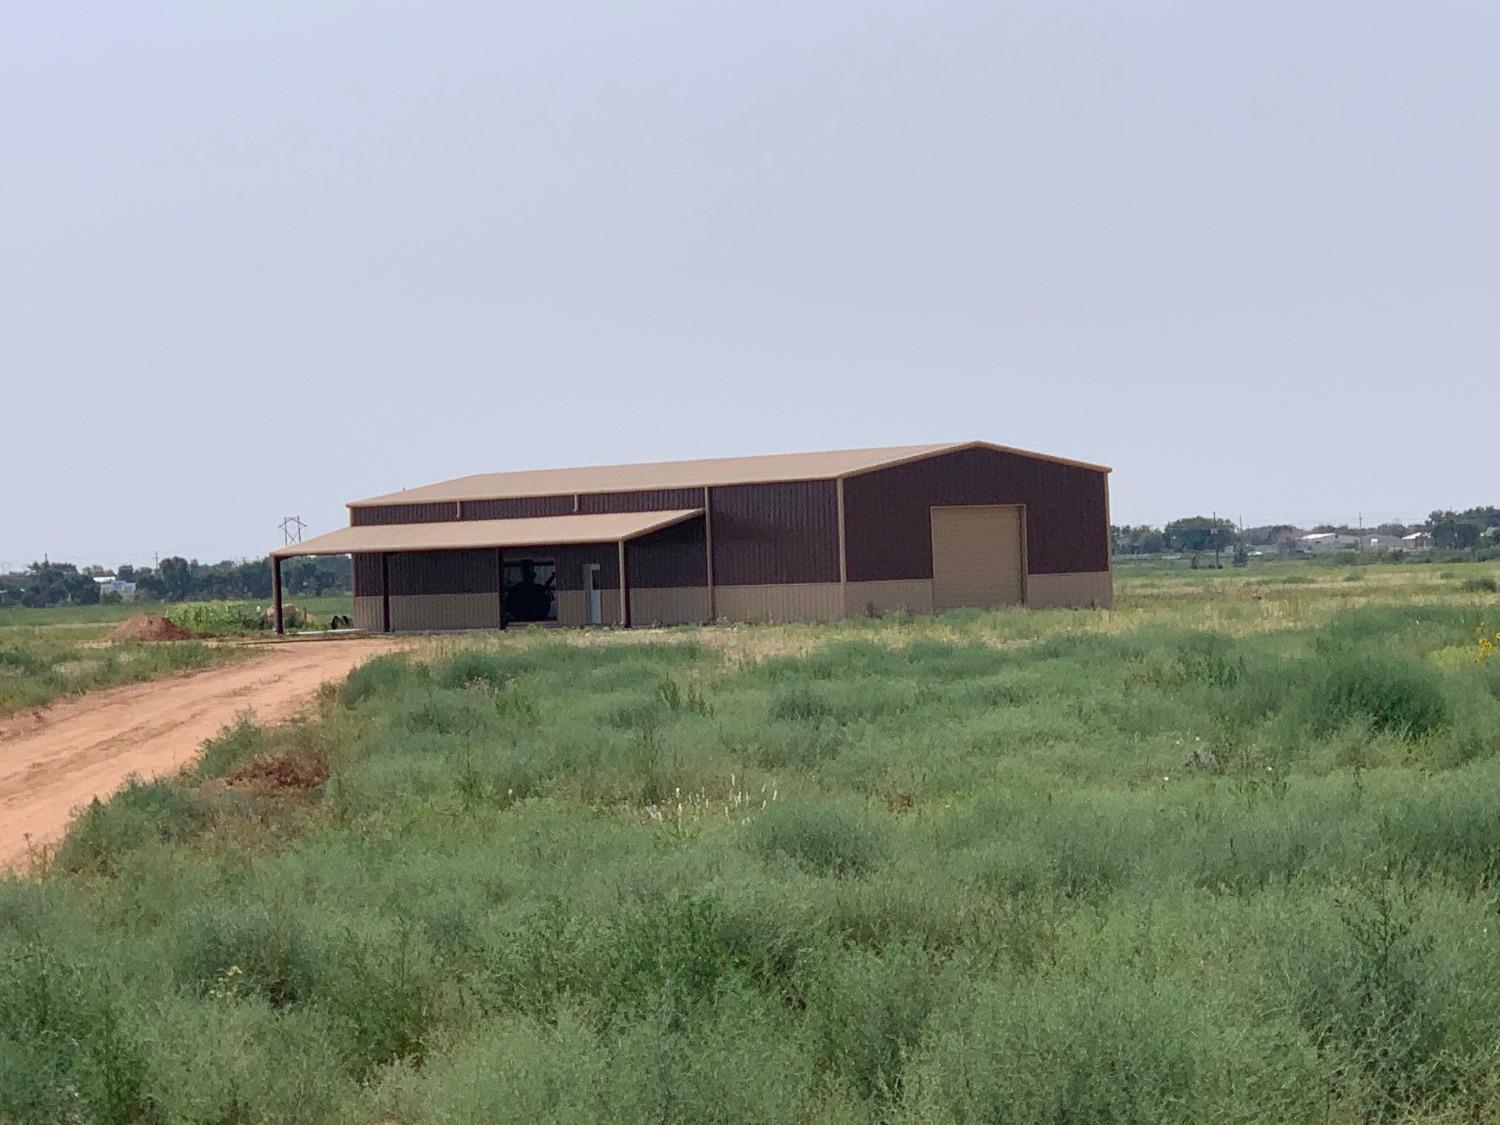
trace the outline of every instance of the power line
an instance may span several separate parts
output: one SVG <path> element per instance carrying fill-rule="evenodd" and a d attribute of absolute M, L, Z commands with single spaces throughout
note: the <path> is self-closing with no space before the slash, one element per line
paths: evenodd
<path fill-rule="evenodd" d="M 299 515 L 291 515 L 283 518 L 279 525 L 283 535 L 285 547 L 302 541 L 302 535 L 306 525 Z"/>

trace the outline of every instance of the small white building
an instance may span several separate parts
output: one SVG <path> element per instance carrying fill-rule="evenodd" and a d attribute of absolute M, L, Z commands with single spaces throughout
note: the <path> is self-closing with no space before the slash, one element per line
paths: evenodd
<path fill-rule="evenodd" d="M 113 575 L 106 574 L 93 576 L 101 597 L 107 594 L 117 594 L 125 601 L 133 601 L 136 596 L 136 584 L 131 581 L 122 580 Z"/>
<path fill-rule="evenodd" d="M 1431 535 L 1425 531 L 1417 531 L 1407 534 L 1402 537 L 1403 549 L 1408 550 L 1425 550 L 1431 548 Z"/>
<path fill-rule="evenodd" d="M 1361 539 L 1361 549 L 1375 551 L 1383 551 L 1402 550 L 1405 545 L 1403 538 L 1399 536 L 1379 533 L 1370 533 Z"/>
<path fill-rule="evenodd" d="M 1298 549 L 1304 553 L 1317 554 L 1349 549 L 1357 549 L 1360 544 L 1359 537 L 1353 534 L 1338 532 L 1307 533 L 1297 540 Z"/>

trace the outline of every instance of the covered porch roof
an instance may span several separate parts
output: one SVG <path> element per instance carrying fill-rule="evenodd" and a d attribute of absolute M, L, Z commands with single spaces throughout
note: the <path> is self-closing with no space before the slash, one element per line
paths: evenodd
<path fill-rule="evenodd" d="M 524 518 L 347 527 L 272 551 L 272 558 L 280 559 L 313 555 L 532 547 L 621 542 L 703 515 L 703 508 L 664 511 L 568 515 Z"/>
<path fill-rule="evenodd" d="M 274 623 L 278 635 L 284 631 L 281 567 L 285 559 L 311 555 L 378 554 L 455 550 L 557 547 L 570 545 L 612 543 L 618 546 L 620 569 L 621 626 L 630 625 L 625 559 L 627 541 L 704 515 L 703 507 L 663 511 L 564 515 L 543 517 L 403 524 L 351 526 L 271 551 Z M 387 594 L 384 629 L 390 630 L 389 609 Z"/>

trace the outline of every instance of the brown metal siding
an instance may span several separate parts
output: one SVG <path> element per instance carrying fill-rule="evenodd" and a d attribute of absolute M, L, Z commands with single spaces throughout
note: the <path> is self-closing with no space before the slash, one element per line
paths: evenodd
<path fill-rule="evenodd" d="M 574 510 L 573 496 L 539 496 L 533 497 L 463 501 L 461 517 L 465 520 L 481 520 L 543 517 L 572 514 Z"/>
<path fill-rule="evenodd" d="M 442 522 L 457 520 L 457 503 L 452 501 L 387 505 L 350 508 L 350 526 L 382 526 L 396 524 Z"/>
<path fill-rule="evenodd" d="M 499 587 L 499 558 L 496 550 L 393 552 L 389 557 L 389 571 L 392 595 L 468 594 L 497 592 Z"/>
<path fill-rule="evenodd" d="M 626 545 L 629 588 L 674 588 L 707 586 L 707 565 L 704 520 L 700 517 L 632 539 Z"/>
<path fill-rule="evenodd" d="M 844 489 L 847 578 L 850 582 L 931 578 L 933 573 L 929 509 L 934 505 L 1023 504 L 1026 508 L 1026 552 L 1029 573 L 1044 574 L 1108 570 L 1107 474 L 1086 468 L 985 449 L 969 449 L 847 478 Z"/>
<path fill-rule="evenodd" d="M 579 512 L 584 513 L 604 513 L 662 511 L 703 507 L 703 488 L 685 488 L 656 490 L 583 494 L 579 498 Z"/>
<path fill-rule="evenodd" d="M 353 580 L 353 592 L 355 597 L 382 595 L 382 570 L 380 554 L 354 554 L 352 558 Z"/>
<path fill-rule="evenodd" d="M 833 480 L 714 487 L 711 491 L 715 586 L 834 582 L 839 581 L 837 497 Z"/>
<path fill-rule="evenodd" d="M 557 562 L 556 585 L 557 590 L 573 591 L 582 590 L 583 565 L 590 563 L 599 564 L 599 584 L 606 590 L 617 589 L 619 583 L 618 570 L 618 555 L 616 543 L 594 545 L 572 545 L 550 550 L 539 549 L 529 553 L 533 557 L 555 557 Z M 510 552 L 518 557 L 528 553 L 519 550 Z"/>

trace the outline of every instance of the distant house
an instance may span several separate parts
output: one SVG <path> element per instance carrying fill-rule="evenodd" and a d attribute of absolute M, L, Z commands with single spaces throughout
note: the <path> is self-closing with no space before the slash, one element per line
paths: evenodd
<path fill-rule="evenodd" d="M 1329 553 L 1334 551 L 1357 548 L 1360 543 L 1359 536 L 1341 532 L 1318 532 L 1303 535 L 1297 541 L 1298 549 L 1303 552 L 1313 554 Z"/>
<path fill-rule="evenodd" d="M 1431 548 L 1432 542 L 1430 534 L 1425 531 L 1416 531 L 1405 535 L 1401 538 L 1405 550 L 1425 550 Z"/>
<path fill-rule="evenodd" d="M 1404 549 L 1405 543 L 1402 537 L 1390 534 L 1372 533 L 1362 537 L 1360 543 L 1361 549 L 1376 551 L 1388 551 Z"/>
<path fill-rule="evenodd" d="M 107 594 L 115 594 L 125 601 L 133 601 L 136 596 L 136 584 L 131 581 L 122 580 L 111 574 L 93 575 L 93 578 L 101 597 Z"/>

